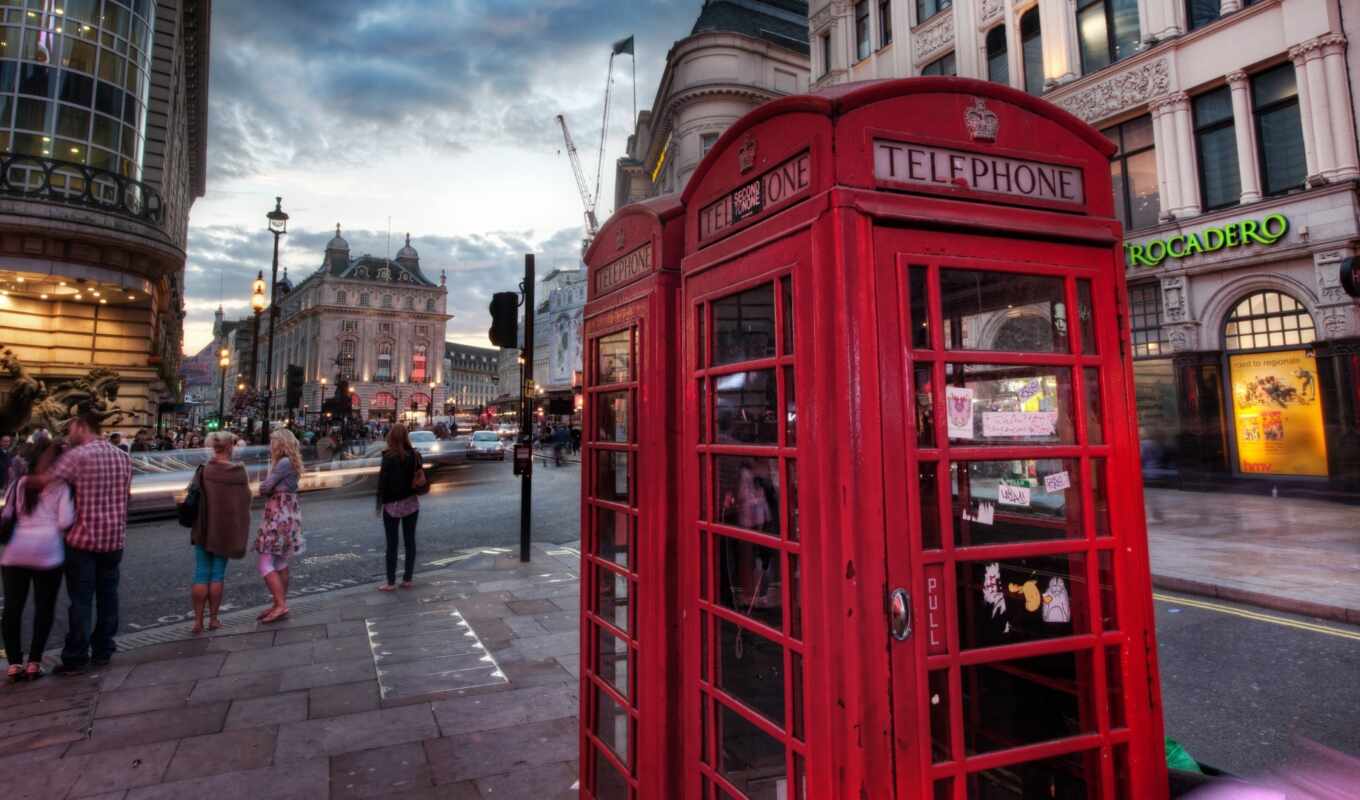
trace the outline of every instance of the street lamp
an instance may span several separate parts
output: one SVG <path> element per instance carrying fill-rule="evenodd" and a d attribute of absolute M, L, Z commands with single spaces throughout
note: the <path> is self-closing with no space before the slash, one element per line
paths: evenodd
<path fill-rule="evenodd" d="M 430 392 L 429 401 L 427 408 L 427 413 L 428 423 L 433 427 L 433 408 L 436 384 L 438 383 L 432 379 L 429 383 Z"/>
<path fill-rule="evenodd" d="M 281 236 L 286 235 L 289 216 L 281 210 L 281 197 L 276 197 L 276 208 L 267 213 L 269 231 L 274 237 L 274 242 L 269 307 L 271 316 L 269 326 L 270 345 L 267 358 L 266 379 L 266 408 L 264 416 L 262 439 L 267 442 L 269 434 L 270 418 L 272 411 L 272 367 L 274 347 L 274 336 L 277 318 L 277 294 L 279 241 Z"/>
<path fill-rule="evenodd" d="M 222 347 L 219 353 L 219 364 L 221 371 L 221 381 L 219 395 L 219 422 L 224 419 L 225 403 L 225 398 L 226 372 L 230 364 L 230 352 L 228 348 Z"/>

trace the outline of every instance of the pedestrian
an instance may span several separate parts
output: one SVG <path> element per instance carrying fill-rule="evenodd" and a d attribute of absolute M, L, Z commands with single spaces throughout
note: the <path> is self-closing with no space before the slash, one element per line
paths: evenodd
<path fill-rule="evenodd" d="M 287 429 L 278 429 L 270 435 L 270 471 L 259 487 L 260 496 L 266 498 L 263 520 L 255 540 L 255 549 L 259 556 L 259 571 L 273 599 L 273 606 L 260 614 L 258 618 L 261 622 L 272 623 L 284 618 L 289 612 L 286 601 L 289 579 L 289 559 L 303 552 L 305 544 L 302 536 L 300 507 L 298 500 L 299 474 L 303 464 L 296 438 Z"/>
<path fill-rule="evenodd" d="M 387 447 L 382 456 L 377 497 L 378 510 L 382 517 L 386 539 L 386 582 L 379 590 L 390 592 L 395 588 L 398 545 L 398 527 L 401 529 L 405 552 L 402 588 L 412 588 L 415 557 L 415 534 L 419 511 L 419 499 L 414 485 L 417 473 L 421 468 L 421 459 L 412 447 L 405 425 L 397 424 L 392 427 L 387 436 Z"/>
<path fill-rule="evenodd" d="M 122 434 L 118 432 L 115 432 L 110 435 L 109 440 L 111 445 L 125 452 L 128 452 L 128 445 L 123 442 Z"/>
<path fill-rule="evenodd" d="M 10 482 L 10 475 L 16 456 L 13 452 L 13 436 L 7 433 L 0 436 L 0 490 L 7 488 Z"/>
<path fill-rule="evenodd" d="M 63 535 L 75 522 L 75 509 L 69 484 L 53 480 L 40 489 L 35 477 L 49 473 L 61 453 L 61 444 L 46 439 L 34 452 L 34 474 L 20 479 L 14 491 L 8 496 L 17 506 L 10 512 L 15 520 L 13 534 L 0 559 L 4 590 L 3 634 L 6 657 L 9 662 L 7 676 L 11 682 L 23 678 L 35 681 L 43 675 L 41 660 L 52 628 L 61 581 L 64 556 Z M 31 587 L 34 598 L 33 626 L 26 669 L 22 642 L 23 613 Z"/>
<path fill-rule="evenodd" d="M 337 446 L 334 438 L 329 430 L 322 435 L 317 439 L 316 448 L 318 461 L 325 462 L 330 462 L 334 458 Z"/>
<path fill-rule="evenodd" d="M 231 432 L 220 431 L 209 434 L 207 441 L 213 455 L 194 478 L 200 490 L 199 514 L 190 534 L 195 556 L 195 566 L 191 597 L 195 621 L 191 633 L 198 634 L 204 630 L 203 619 L 206 605 L 209 615 L 209 631 L 221 628 L 218 617 L 224 589 L 224 580 L 228 559 L 239 559 L 245 557 L 249 536 L 252 495 L 245 466 L 231 460 L 236 438 Z"/>
<path fill-rule="evenodd" d="M 68 631 L 56 675 L 81 675 L 89 665 L 107 666 L 115 651 L 119 609 L 119 570 L 125 546 L 128 498 L 132 472 L 130 456 L 102 439 L 102 416 L 87 410 L 70 421 L 67 430 L 67 449 L 49 473 L 34 475 L 31 485 L 40 492 L 50 482 L 63 481 L 71 486 L 75 495 L 75 523 L 65 534 L 66 550 L 64 573 L 69 598 Z"/>

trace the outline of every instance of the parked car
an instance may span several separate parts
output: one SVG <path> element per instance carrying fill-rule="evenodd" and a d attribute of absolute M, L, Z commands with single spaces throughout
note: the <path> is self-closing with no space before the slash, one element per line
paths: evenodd
<path fill-rule="evenodd" d="M 468 458 L 505 460 L 505 451 L 499 434 L 494 431 L 477 431 L 472 435 L 468 454 Z"/>

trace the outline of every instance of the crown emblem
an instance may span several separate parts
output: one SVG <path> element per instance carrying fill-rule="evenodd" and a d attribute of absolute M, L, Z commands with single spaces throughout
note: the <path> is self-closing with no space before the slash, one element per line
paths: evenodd
<path fill-rule="evenodd" d="M 625 233 L 622 227 L 620 227 L 617 232 L 616 237 L 616 250 L 621 250 L 624 248 L 626 240 Z"/>
<path fill-rule="evenodd" d="M 996 114 L 988 109 L 983 99 L 975 97 L 972 106 L 965 111 L 965 123 L 973 139 L 980 141 L 991 142 L 995 140 L 998 131 L 999 123 Z"/>
<path fill-rule="evenodd" d="M 744 174 L 752 169 L 755 165 L 757 149 L 757 145 L 754 137 L 747 137 L 738 154 L 740 172 Z"/>

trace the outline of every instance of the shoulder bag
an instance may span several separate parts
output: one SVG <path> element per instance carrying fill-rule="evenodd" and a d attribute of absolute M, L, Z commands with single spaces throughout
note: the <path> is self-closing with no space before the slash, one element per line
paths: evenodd
<path fill-rule="evenodd" d="M 193 528 L 199 518 L 202 500 L 201 478 L 204 466 L 199 465 L 186 491 L 185 499 L 177 505 L 177 511 L 178 521 L 181 526 L 188 528 Z"/>
<path fill-rule="evenodd" d="M 426 475 L 423 468 L 422 458 L 418 452 L 413 455 L 416 461 L 411 484 L 412 491 L 417 495 L 424 495 L 428 493 L 430 488 Z"/>
<path fill-rule="evenodd" d="M 15 479 L 8 487 L 5 493 L 5 505 L 3 511 L 0 511 L 0 545 L 6 545 L 11 541 L 17 522 L 18 513 L 17 504 L 17 485 L 19 481 Z"/>

